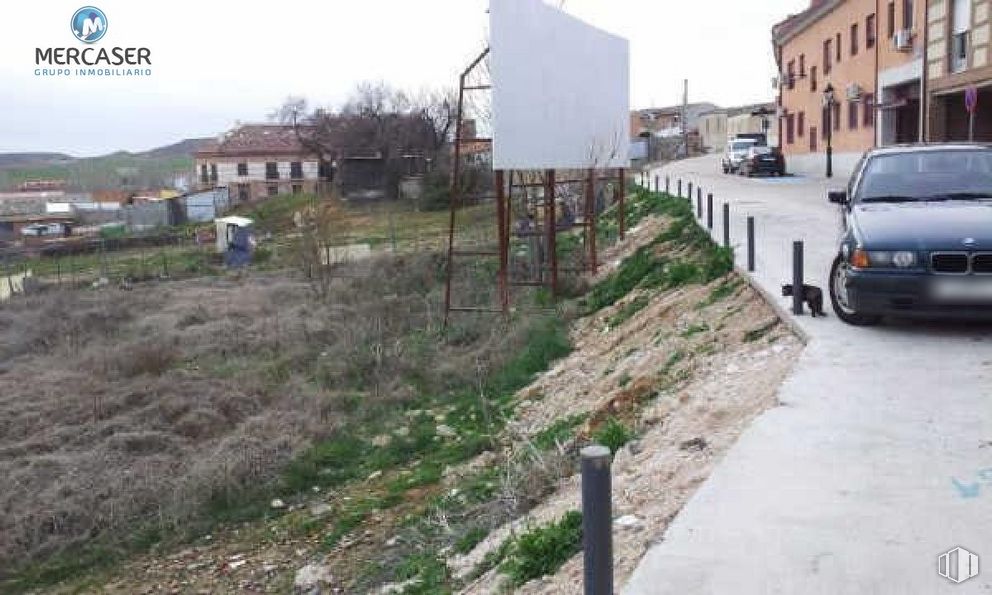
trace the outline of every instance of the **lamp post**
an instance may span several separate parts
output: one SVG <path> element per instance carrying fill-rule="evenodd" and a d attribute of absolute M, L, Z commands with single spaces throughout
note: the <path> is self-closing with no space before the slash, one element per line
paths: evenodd
<path fill-rule="evenodd" d="M 833 175 L 832 152 L 833 108 L 835 101 L 835 92 L 832 84 L 828 83 L 824 90 L 823 102 L 826 114 L 825 120 L 827 145 L 826 150 L 826 177 L 831 179 Z"/>

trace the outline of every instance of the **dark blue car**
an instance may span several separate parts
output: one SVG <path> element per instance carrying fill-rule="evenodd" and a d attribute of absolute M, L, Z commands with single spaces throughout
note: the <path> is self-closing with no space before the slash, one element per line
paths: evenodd
<path fill-rule="evenodd" d="M 829 192 L 829 200 L 842 206 L 843 232 L 830 274 L 830 295 L 834 311 L 845 322 L 856 325 L 876 324 L 885 316 L 972 317 L 992 318 L 992 145 L 954 144 L 897 146 L 869 151 L 856 167 L 846 191 Z"/>

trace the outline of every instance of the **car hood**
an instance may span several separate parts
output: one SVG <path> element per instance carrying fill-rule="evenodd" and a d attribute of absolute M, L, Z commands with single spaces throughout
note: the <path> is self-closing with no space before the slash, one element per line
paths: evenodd
<path fill-rule="evenodd" d="M 992 201 L 949 201 L 926 203 L 894 203 L 860 204 L 853 207 L 852 223 L 859 239 L 866 248 L 877 250 L 904 249 L 928 251 L 933 250 L 992 250 Z"/>

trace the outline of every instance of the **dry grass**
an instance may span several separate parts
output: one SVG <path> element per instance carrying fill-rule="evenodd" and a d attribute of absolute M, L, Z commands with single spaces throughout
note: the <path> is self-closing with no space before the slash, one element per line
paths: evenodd
<path fill-rule="evenodd" d="M 99 543 L 122 549 L 197 525 L 209 510 L 275 481 L 290 460 L 308 446 L 379 409 L 402 407 L 420 394 L 472 382 L 480 365 L 518 338 L 500 328 L 498 318 L 464 319 L 446 336 L 441 334 L 441 262 L 433 255 L 377 260 L 367 277 L 335 280 L 325 299 L 316 300 L 309 284 L 281 275 L 200 280 L 137 286 L 132 292 L 113 289 L 39 293 L 0 307 L 0 495 L 0 583 L 9 570 L 71 550 L 74 545 Z M 473 293 L 471 278 L 458 291 Z"/>

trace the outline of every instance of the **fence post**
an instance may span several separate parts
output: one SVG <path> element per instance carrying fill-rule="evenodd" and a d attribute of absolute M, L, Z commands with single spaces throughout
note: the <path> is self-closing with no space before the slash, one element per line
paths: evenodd
<path fill-rule="evenodd" d="M 609 448 L 599 445 L 593 445 L 581 449 L 581 477 L 583 540 L 584 544 L 584 595 L 613 595 L 612 524 L 611 455 Z"/>
<path fill-rule="evenodd" d="M 725 202 L 723 205 L 723 244 L 725 248 L 730 248 L 730 204 Z"/>
<path fill-rule="evenodd" d="M 803 241 L 793 241 L 793 314 L 798 316 L 804 314 L 803 303 L 803 293 L 804 271 L 803 272 L 804 248 Z"/>
<path fill-rule="evenodd" d="M 713 228 L 713 194 L 709 193 L 707 196 L 707 228 L 712 231 Z"/>
<path fill-rule="evenodd" d="M 747 216 L 747 266 L 749 272 L 755 272 L 755 248 L 754 225 L 754 216 Z"/>

